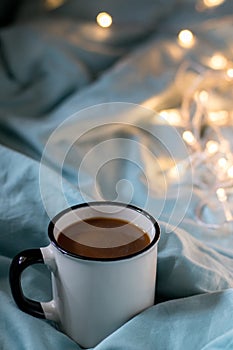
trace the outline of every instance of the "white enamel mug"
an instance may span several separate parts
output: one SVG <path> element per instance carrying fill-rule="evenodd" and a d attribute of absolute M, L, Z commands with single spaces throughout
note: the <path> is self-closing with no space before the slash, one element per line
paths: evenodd
<path fill-rule="evenodd" d="M 55 321 L 60 329 L 80 345 L 85 348 L 93 347 L 110 334 L 134 316 L 154 304 L 156 280 L 157 250 L 157 245 L 160 235 L 159 225 L 154 218 L 143 210 L 131 205 L 113 202 L 92 202 L 74 206 L 63 211 L 50 222 L 48 229 L 50 243 L 47 247 L 26 250 L 20 253 L 13 259 L 10 270 L 10 282 L 12 293 L 16 303 L 20 309 L 34 316 Z M 62 230 L 76 222 L 97 216 L 125 220 L 137 226 L 148 234 L 150 242 L 143 250 L 125 257 L 100 259 L 96 258 L 89 258 L 72 254 L 62 248 L 57 242 L 57 237 Z M 37 263 L 45 263 L 52 272 L 52 283 L 53 299 L 49 302 L 40 302 L 29 299 L 24 295 L 21 286 L 21 274 L 28 266 Z"/>

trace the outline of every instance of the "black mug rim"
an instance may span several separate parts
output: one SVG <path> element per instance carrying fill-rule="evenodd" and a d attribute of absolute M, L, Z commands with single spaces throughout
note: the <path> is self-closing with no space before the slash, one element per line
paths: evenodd
<path fill-rule="evenodd" d="M 60 212 L 55 216 L 53 218 L 49 223 L 48 228 L 48 235 L 51 242 L 60 252 L 71 257 L 91 261 L 111 261 L 126 260 L 136 256 L 142 254 L 147 251 L 159 241 L 160 235 L 160 228 L 158 223 L 155 218 L 143 209 L 131 204 L 126 204 L 121 202 L 103 201 L 91 201 L 71 206 L 65 209 Z M 143 249 L 131 254 L 124 256 L 120 257 L 106 258 L 98 258 L 90 257 L 69 252 L 69 251 L 60 246 L 55 238 L 54 233 L 54 227 L 57 221 L 65 214 L 70 211 L 85 207 L 92 206 L 97 206 L 100 205 L 109 205 L 127 208 L 134 210 L 148 218 L 152 223 L 154 227 L 155 231 L 154 237 L 148 245 Z"/>

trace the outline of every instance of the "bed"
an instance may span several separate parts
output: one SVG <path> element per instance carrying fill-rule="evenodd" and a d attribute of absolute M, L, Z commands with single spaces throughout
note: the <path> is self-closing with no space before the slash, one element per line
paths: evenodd
<path fill-rule="evenodd" d="M 19 310 L 12 297 L 9 284 L 9 269 L 13 256 L 25 249 L 42 247 L 48 244 L 47 229 L 50 219 L 65 207 L 91 200 L 118 200 L 142 207 L 158 219 L 161 229 L 161 236 L 158 246 L 157 276 L 155 305 L 134 317 L 95 347 L 100 350 L 129 349 L 204 349 L 233 349 L 233 224 L 232 191 L 233 165 L 232 156 L 233 114 L 233 63 L 232 52 L 233 5 L 231 1 L 147 1 L 142 3 L 120 2 L 117 6 L 110 2 L 102 4 L 103 9 L 113 14 L 113 25 L 104 29 L 94 21 L 99 8 L 97 3 L 89 0 L 89 7 L 73 1 L 21 2 L 14 20 L 0 29 L 0 179 L 1 183 L 0 214 L 0 350 L 80 349 L 79 345 L 61 332 L 50 322 L 33 317 Z M 50 272 L 43 266 L 32 266 L 24 272 L 22 281 L 25 294 L 32 299 L 47 301 L 51 296 Z"/>

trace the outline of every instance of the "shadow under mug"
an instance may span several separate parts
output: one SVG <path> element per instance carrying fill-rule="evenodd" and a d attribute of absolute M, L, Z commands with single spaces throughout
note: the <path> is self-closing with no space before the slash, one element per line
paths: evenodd
<path fill-rule="evenodd" d="M 159 225 L 153 217 L 143 210 L 132 205 L 113 202 L 90 202 L 71 207 L 58 214 L 49 224 L 48 231 L 50 243 L 47 247 L 25 250 L 14 257 L 10 269 L 10 283 L 13 297 L 19 308 L 25 312 L 37 317 L 55 321 L 61 330 L 84 348 L 93 347 L 110 334 L 134 316 L 154 304 L 156 280 L 157 252 L 157 245 L 160 235 Z M 84 257 L 68 252 L 57 243 L 57 237 L 62 230 L 78 221 L 93 217 L 111 218 L 125 220 L 135 225 L 148 234 L 150 240 L 147 246 L 142 250 L 124 257 L 103 259 Z M 46 264 L 51 271 L 52 277 L 52 289 L 53 299 L 48 302 L 40 302 L 27 298 L 23 293 L 21 285 L 21 274 L 28 266 L 39 263 Z"/>

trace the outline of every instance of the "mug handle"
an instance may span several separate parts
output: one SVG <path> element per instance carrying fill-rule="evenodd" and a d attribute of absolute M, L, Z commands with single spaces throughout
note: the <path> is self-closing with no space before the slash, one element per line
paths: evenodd
<path fill-rule="evenodd" d="M 38 249 L 31 249 L 25 250 L 21 252 L 13 258 L 10 268 L 9 277 L 10 284 L 12 295 L 18 307 L 23 311 L 31 315 L 39 318 L 46 319 L 54 321 L 58 321 L 57 313 L 54 300 L 47 302 L 41 302 L 30 299 L 25 296 L 22 289 L 21 281 L 21 277 L 22 273 L 25 269 L 31 265 L 36 264 L 45 264 L 49 267 L 52 272 L 55 270 L 55 262 L 53 258 L 53 254 L 50 246 Z"/>

